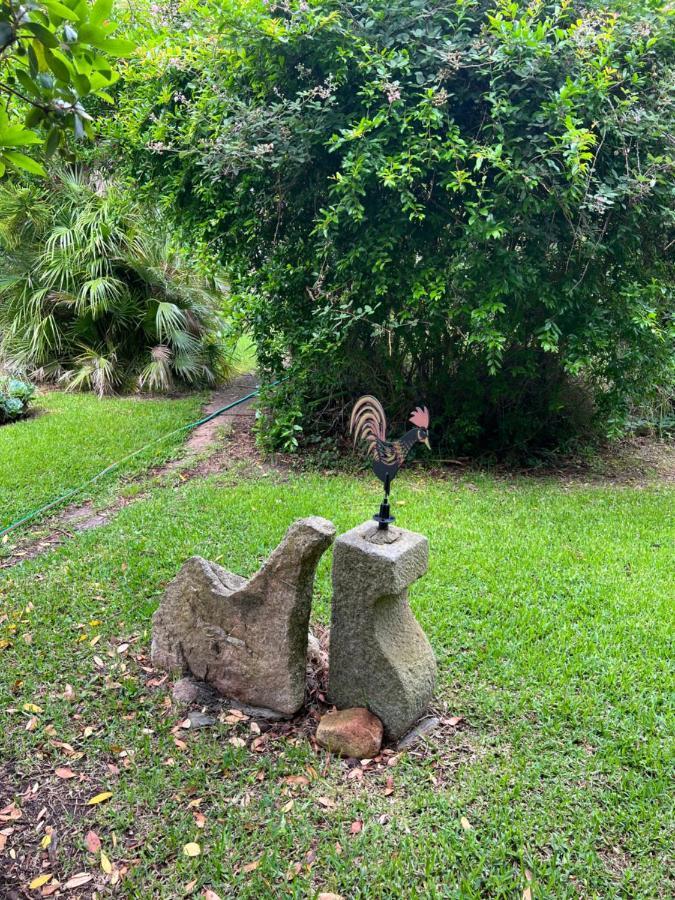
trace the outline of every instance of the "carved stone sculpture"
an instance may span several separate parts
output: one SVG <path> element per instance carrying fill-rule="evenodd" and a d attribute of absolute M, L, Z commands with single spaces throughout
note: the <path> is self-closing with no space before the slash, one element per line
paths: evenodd
<path fill-rule="evenodd" d="M 320 557 L 335 538 L 335 526 L 325 518 L 309 517 L 292 524 L 281 543 L 259 570 L 248 580 L 198 556 L 190 558 L 169 585 L 153 618 L 151 657 L 154 665 L 160 669 L 193 675 L 213 685 L 220 694 L 254 706 L 264 707 L 290 716 L 303 705 L 309 620 L 315 571 Z"/>

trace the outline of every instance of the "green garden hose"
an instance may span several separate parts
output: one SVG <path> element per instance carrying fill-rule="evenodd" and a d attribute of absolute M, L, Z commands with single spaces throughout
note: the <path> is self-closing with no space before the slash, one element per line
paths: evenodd
<path fill-rule="evenodd" d="M 80 485 L 68 491 L 49 503 L 34 510 L 0 530 L 0 538 L 24 524 L 34 519 L 72 497 L 80 493 L 86 488 L 144 451 L 149 447 L 183 431 L 191 430 L 208 422 L 225 412 L 251 399 L 259 394 L 259 387 L 250 393 L 222 407 L 210 414 L 194 422 L 181 426 L 166 434 L 149 442 L 139 449 L 127 455 L 118 461 L 110 465 Z M 270 386 L 276 386 L 285 378 L 272 382 Z"/>

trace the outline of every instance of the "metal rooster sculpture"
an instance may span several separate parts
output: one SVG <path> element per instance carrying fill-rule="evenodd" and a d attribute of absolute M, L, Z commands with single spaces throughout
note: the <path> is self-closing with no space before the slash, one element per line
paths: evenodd
<path fill-rule="evenodd" d="M 394 519 L 390 512 L 389 497 L 391 483 L 415 442 L 421 442 L 431 449 L 428 437 L 429 413 L 427 408 L 416 407 L 409 418 L 415 427 L 406 432 L 400 439 L 391 441 L 386 439 L 386 418 L 381 403 L 372 395 L 365 395 L 355 402 L 350 421 L 350 432 L 354 437 L 355 445 L 360 439 L 367 444 L 369 454 L 373 457 L 373 472 L 383 482 L 385 492 L 379 514 L 373 517 L 378 523 L 380 529 L 387 529 Z"/>

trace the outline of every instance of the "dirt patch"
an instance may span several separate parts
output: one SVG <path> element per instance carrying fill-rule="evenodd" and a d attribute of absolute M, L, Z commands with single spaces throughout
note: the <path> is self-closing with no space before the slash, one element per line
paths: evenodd
<path fill-rule="evenodd" d="M 20 773 L 11 762 L 0 764 L 0 846 L 2 850 L 0 868 L 0 897 L 7 900 L 21 900 L 38 896 L 67 896 L 71 898 L 90 898 L 107 883 L 118 883 L 128 869 L 120 854 L 108 878 L 100 869 L 100 861 L 91 853 L 85 854 L 86 841 L 94 808 L 89 802 L 97 793 L 97 785 L 109 783 L 110 774 L 102 763 L 97 764 L 98 774 L 90 770 L 86 776 L 60 777 L 72 772 L 65 763 L 60 766 L 45 762 L 31 770 L 30 777 Z M 127 854 L 130 860 L 134 855 L 132 846 Z"/>

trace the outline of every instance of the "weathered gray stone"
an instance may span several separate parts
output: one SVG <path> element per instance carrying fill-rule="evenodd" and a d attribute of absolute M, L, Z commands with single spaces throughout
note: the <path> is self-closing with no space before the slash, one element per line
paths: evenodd
<path fill-rule="evenodd" d="M 374 757 L 380 751 L 383 735 L 382 722 L 367 709 L 362 707 L 328 712 L 321 718 L 316 733 L 316 739 L 318 744 L 334 753 L 344 756 L 362 759 Z"/>
<path fill-rule="evenodd" d="M 154 667 L 193 675 L 213 685 L 220 694 L 253 706 L 264 707 L 290 716 L 299 709 L 304 699 L 308 627 L 315 570 L 320 557 L 334 539 L 336 528 L 328 521 L 317 516 L 295 522 L 264 565 L 248 580 L 200 557 L 190 558 L 169 585 L 153 618 L 151 655 Z"/>
<path fill-rule="evenodd" d="M 379 532 L 376 523 L 367 522 L 338 537 L 334 549 L 332 616 L 329 662 L 329 700 L 340 708 L 365 706 L 382 721 L 386 738 L 393 741 L 399 739 L 424 713 L 433 694 L 436 672 L 436 662 L 429 642 L 410 610 L 407 595 L 407 587 L 426 572 L 428 563 L 428 543 L 425 536 L 395 528 Z"/>
<path fill-rule="evenodd" d="M 441 720 L 437 717 L 427 717 L 422 720 L 401 738 L 396 747 L 397 751 L 404 751 L 409 749 L 424 741 L 424 739 L 439 727 Z"/>
<path fill-rule="evenodd" d="M 188 706 L 197 704 L 206 705 L 213 703 L 219 696 L 212 686 L 189 676 L 179 679 L 174 685 L 172 691 L 173 700 L 180 705 Z"/>

